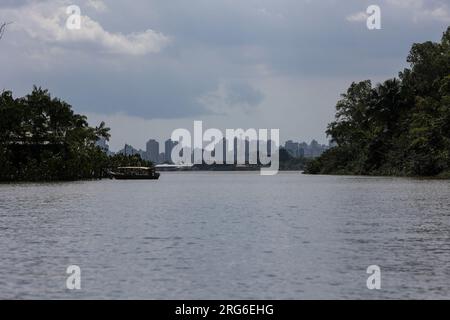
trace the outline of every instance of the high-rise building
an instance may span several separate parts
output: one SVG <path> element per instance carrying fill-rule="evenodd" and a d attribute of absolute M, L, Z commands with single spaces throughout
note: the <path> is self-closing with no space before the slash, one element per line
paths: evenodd
<path fill-rule="evenodd" d="M 222 148 L 223 164 L 226 164 L 227 154 L 227 139 L 224 137 L 222 140 L 221 145 L 219 145 L 219 147 L 223 147 Z"/>
<path fill-rule="evenodd" d="M 96 141 L 95 145 L 99 147 L 103 152 L 108 153 L 109 149 L 109 147 L 107 143 L 106 138 L 102 137 Z"/>
<path fill-rule="evenodd" d="M 147 142 L 146 147 L 146 156 L 147 160 L 151 161 L 154 163 L 159 163 L 159 142 L 153 139 L 151 139 Z"/>
<path fill-rule="evenodd" d="M 288 140 L 287 142 L 286 140 L 285 146 L 286 152 L 287 150 L 289 154 L 294 157 L 299 157 L 300 155 L 300 148 L 299 143 L 295 142 L 291 141 L 293 140 Z"/>
<path fill-rule="evenodd" d="M 131 146 L 132 145 L 125 144 L 124 148 L 117 153 L 122 154 L 126 156 L 130 156 L 138 154 L 141 154 L 140 151 Z"/>
<path fill-rule="evenodd" d="M 316 140 L 312 140 L 309 147 L 311 151 L 311 156 L 314 157 L 318 157 L 325 151 L 327 147 L 323 145 L 320 145 Z"/>
<path fill-rule="evenodd" d="M 175 142 L 170 139 L 169 139 L 165 141 L 165 161 L 171 163 L 172 163 L 172 156 L 171 158 L 172 149 L 175 148 L 173 147 L 179 143 L 177 142 Z"/>

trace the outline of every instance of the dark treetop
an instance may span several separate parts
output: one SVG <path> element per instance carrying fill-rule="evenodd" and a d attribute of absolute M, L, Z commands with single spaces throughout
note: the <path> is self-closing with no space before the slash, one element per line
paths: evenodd
<path fill-rule="evenodd" d="M 0 181 L 43 181 L 89 179 L 101 178 L 105 176 L 107 169 L 123 165 L 152 165 L 137 156 L 131 157 L 120 156 L 108 157 L 95 143 L 101 138 L 109 139 L 109 130 L 103 122 L 97 127 L 90 127 L 85 116 L 74 113 L 70 105 L 59 99 L 51 97 L 47 90 L 35 87 L 30 95 L 20 98 L 14 98 L 10 91 L 3 92 L 0 96 Z"/>
<path fill-rule="evenodd" d="M 444 34 L 440 43 L 428 42 L 413 45 L 407 60 L 411 67 L 400 73 L 398 78 L 388 80 L 373 87 L 370 80 L 357 83 L 353 83 L 337 104 L 335 121 L 328 125 L 327 133 L 337 145 L 307 166 L 308 173 L 425 176 L 449 176 L 450 168 L 450 26 Z"/>

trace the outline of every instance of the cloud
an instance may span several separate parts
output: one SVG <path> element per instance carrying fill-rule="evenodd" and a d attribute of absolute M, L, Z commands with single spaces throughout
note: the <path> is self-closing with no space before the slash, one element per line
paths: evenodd
<path fill-rule="evenodd" d="M 367 20 L 368 16 L 366 12 L 361 11 L 347 16 L 346 19 L 347 21 L 352 22 L 362 22 Z"/>
<path fill-rule="evenodd" d="M 106 5 L 103 1 L 104 0 L 87 0 L 86 5 L 87 3 L 87 6 L 92 8 L 98 11 L 102 12 L 107 10 L 107 6 Z"/>
<path fill-rule="evenodd" d="M 424 3 L 424 1 L 422 0 L 386 0 L 387 3 L 398 7 L 405 8 L 413 8 L 418 9 L 423 7 Z"/>
<path fill-rule="evenodd" d="M 1 7 L 15 7 L 23 5 L 27 3 L 31 2 L 31 0 L 2 0 L 1 3 Z"/>
<path fill-rule="evenodd" d="M 69 16 L 66 11 L 69 2 L 63 1 L 45 1 L 37 3 L 31 3 L 15 8 L 6 9 L 1 11 L 2 16 L 8 16 L 14 23 L 14 28 L 18 30 L 22 31 L 34 40 L 52 47 L 67 48 L 74 50 L 95 49 L 101 52 L 115 54 L 133 55 L 136 56 L 159 52 L 170 43 L 170 38 L 162 33 L 150 29 L 140 32 L 136 32 L 127 34 L 107 32 L 99 22 L 95 21 L 86 15 L 81 14 L 81 29 L 77 30 L 71 30 L 66 27 L 66 22 Z M 89 0 L 87 3 L 99 10 L 106 8 L 102 1 Z"/>
<path fill-rule="evenodd" d="M 226 88 L 226 95 L 225 100 L 228 104 L 233 106 L 240 105 L 244 105 L 253 107 L 258 105 L 262 102 L 263 98 L 263 94 L 248 84 L 244 83 L 231 83 Z"/>
<path fill-rule="evenodd" d="M 388 13 L 388 10 L 396 12 L 400 10 L 409 14 L 409 18 L 416 23 L 427 20 L 445 22 L 450 22 L 450 7 L 448 3 L 438 0 L 430 0 L 426 1 L 422 0 L 385 0 L 385 5 L 381 5 L 382 14 Z M 362 22 L 366 21 L 369 15 L 364 11 L 360 11 L 346 16 L 346 20 L 350 22 Z"/>
<path fill-rule="evenodd" d="M 231 111 L 240 110 L 238 111 L 250 112 L 253 108 L 258 106 L 264 99 L 264 95 L 258 90 L 253 87 L 249 84 L 241 81 L 236 82 L 224 83 L 219 84 L 218 88 L 215 90 L 206 94 L 199 98 L 199 102 L 207 109 L 217 114 L 226 114 Z"/>
<path fill-rule="evenodd" d="M 411 16 L 416 23 L 423 20 L 432 20 L 444 22 L 450 22 L 450 7 L 448 1 L 434 0 L 426 0 L 428 1 L 420 0 L 386 0 L 387 4 L 392 5 L 390 6 L 401 8 L 412 12 Z"/>
<path fill-rule="evenodd" d="M 215 116 L 215 126 L 242 127 L 279 127 L 290 136 L 306 135 L 311 139 L 324 132 L 327 122 L 333 118 L 335 102 L 352 81 L 371 79 L 378 81 L 395 76 L 406 64 L 405 58 L 412 43 L 438 39 L 448 24 L 441 21 L 446 18 L 445 2 L 436 0 L 420 1 L 379 0 L 383 18 L 383 32 L 368 31 L 364 23 L 358 24 L 347 23 L 346 17 L 352 20 L 363 19 L 359 14 L 372 2 L 324 0 L 319 1 L 279 0 L 244 1 L 234 0 L 153 1 L 93 0 L 0 0 L 0 21 L 14 21 L 0 44 L 0 89 L 11 89 L 18 96 L 28 93 L 34 84 L 49 89 L 52 94 L 72 104 L 77 112 L 104 116 L 120 114 L 129 118 L 119 136 L 133 130 L 137 119 L 164 122 L 163 127 L 182 119 L 200 120 Z M 68 4 L 79 4 L 83 18 L 81 31 L 68 31 L 64 27 L 67 16 L 65 10 Z M 148 138 L 158 130 L 149 125 Z M 420 23 L 413 21 L 414 16 L 420 17 Z M 429 16 L 419 16 L 423 11 Z M 116 120 L 114 127 L 122 120 Z"/>
<path fill-rule="evenodd" d="M 427 10 L 423 13 L 427 16 L 434 18 L 434 19 L 446 22 L 450 22 L 450 10 L 448 6 L 443 6 L 428 10 Z"/>

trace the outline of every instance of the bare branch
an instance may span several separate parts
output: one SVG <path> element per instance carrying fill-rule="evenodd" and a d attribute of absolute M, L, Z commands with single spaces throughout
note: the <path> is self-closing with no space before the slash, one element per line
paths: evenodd
<path fill-rule="evenodd" d="M 0 24 L 0 39 L 2 38 L 5 32 L 8 25 L 12 23 L 11 22 L 5 23 L 7 22 Z"/>

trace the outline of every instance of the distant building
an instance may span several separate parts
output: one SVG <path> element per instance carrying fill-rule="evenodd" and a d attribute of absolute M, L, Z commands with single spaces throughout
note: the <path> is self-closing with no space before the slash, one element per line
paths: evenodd
<path fill-rule="evenodd" d="M 312 140 L 310 144 L 305 142 L 299 143 L 291 140 L 287 140 L 285 144 L 285 149 L 291 156 L 296 157 L 300 157 L 315 158 L 320 156 L 323 152 L 329 148 L 329 146 L 319 144 L 316 140 Z"/>
<path fill-rule="evenodd" d="M 114 152 L 111 152 L 109 149 L 109 144 L 108 146 L 107 141 L 105 138 L 101 138 L 94 144 L 99 147 L 104 152 L 109 156 L 110 156 L 114 155 Z"/>
<path fill-rule="evenodd" d="M 118 154 L 122 154 L 126 156 L 139 155 L 141 155 L 142 151 L 136 149 L 130 145 L 126 144 L 125 144 L 124 148 L 119 151 L 118 150 Z"/>
<path fill-rule="evenodd" d="M 224 137 L 221 142 L 220 142 L 218 146 L 219 148 L 222 147 L 222 150 L 223 164 L 226 164 L 227 156 L 227 141 L 225 137 Z"/>
<path fill-rule="evenodd" d="M 172 161 L 171 154 L 174 147 L 177 143 L 178 142 L 175 142 L 170 139 L 169 139 L 165 141 L 165 162 L 172 163 Z"/>
<path fill-rule="evenodd" d="M 307 157 L 309 156 L 308 151 L 309 153 L 308 149 L 309 151 L 309 145 L 305 142 L 303 142 L 299 144 L 300 153 L 301 153 L 303 157 Z"/>
<path fill-rule="evenodd" d="M 309 147 L 310 149 L 310 154 L 312 158 L 318 157 L 325 151 L 326 147 L 319 144 L 316 140 L 312 140 Z"/>
<path fill-rule="evenodd" d="M 293 142 L 292 140 L 288 140 L 287 142 L 286 140 L 285 147 L 286 151 L 293 157 L 300 157 L 300 146 L 298 142 Z"/>
<path fill-rule="evenodd" d="M 241 140 L 236 137 L 232 140 L 228 142 L 225 137 L 215 146 L 215 150 L 211 154 L 214 158 L 218 152 L 218 148 L 222 149 L 222 153 L 221 157 L 224 164 L 228 160 L 235 164 L 239 162 L 248 164 L 252 163 L 259 158 L 261 152 L 267 153 L 270 158 L 273 152 L 271 142 L 273 142 L 276 151 L 280 146 L 273 141 L 250 141 L 247 139 Z M 140 155 L 142 159 L 149 160 L 156 164 L 164 164 L 162 163 L 174 164 L 172 156 L 172 150 L 179 142 L 169 139 L 164 142 L 164 152 L 160 152 L 159 142 L 151 138 L 146 144 L 146 151 L 136 149 L 130 145 L 126 144 L 122 150 L 118 151 L 119 154 L 129 155 Z M 297 158 L 301 157 L 312 158 L 319 157 L 322 153 L 337 144 L 331 142 L 327 145 L 319 144 L 316 140 L 312 140 L 310 144 L 303 142 L 296 142 L 292 140 L 287 140 L 284 145 L 284 149 L 293 157 Z M 202 155 L 204 150 L 199 148 L 195 149 L 185 148 L 180 152 L 180 156 L 185 159 L 179 163 L 174 163 L 177 165 L 188 163 L 189 155 L 183 157 L 185 152 L 191 155 L 191 162 L 194 163 L 194 153 L 196 152 Z M 109 154 L 109 147 L 105 139 L 99 139 L 96 144 L 103 150 Z M 259 150 L 263 145 L 267 150 Z M 233 150 L 228 150 L 228 147 L 233 148 Z"/>
<path fill-rule="evenodd" d="M 299 147 L 299 152 L 298 157 L 305 157 L 305 150 L 303 148 Z"/>
<path fill-rule="evenodd" d="M 154 163 L 158 163 L 160 162 L 159 155 L 160 157 L 159 148 L 159 142 L 153 139 L 151 139 L 147 142 L 146 147 L 146 151 L 145 158 L 148 160 L 153 162 Z"/>
<path fill-rule="evenodd" d="M 109 146 L 108 146 L 106 138 L 103 137 L 98 140 L 97 141 L 95 144 L 96 146 L 100 147 L 101 150 L 107 153 L 109 150 Z"/>

